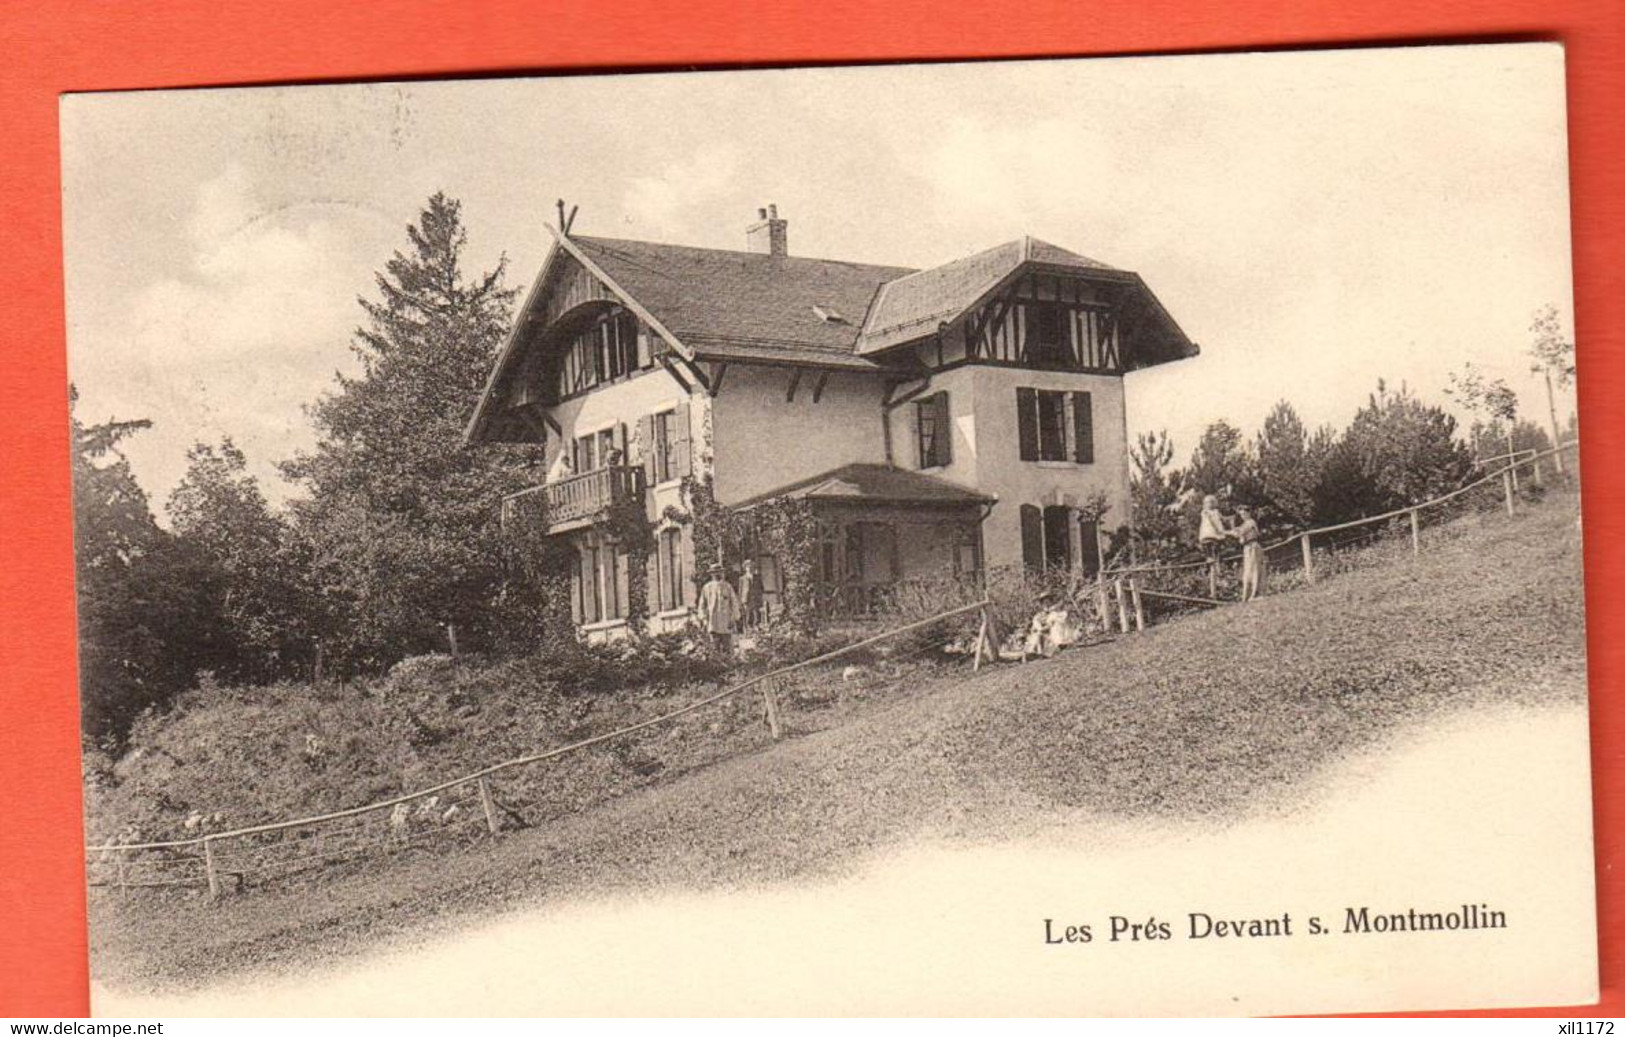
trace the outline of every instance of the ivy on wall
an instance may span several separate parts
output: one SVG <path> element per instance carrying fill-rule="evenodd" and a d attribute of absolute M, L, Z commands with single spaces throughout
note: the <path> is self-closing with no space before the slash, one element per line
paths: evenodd
<path fill-rule="evenodd" d="M 816 575 L 819 528 L 810 503 L 801 499 L 780 498 L 763 502 L 741 512 L 718 503 L 710 476 L 701 479 L 686 478 L 681 489 L 690 510 L 685 514 L 669 508 L 666 517 L 676 522 L 690 525 L 694 548 L 696 578 L 715 564 L 734 569 L 745 559 L 768 554 L 776 559 L 780 576 L 785 619 L 799 632 L 812 633 L 818 622 Z"/>

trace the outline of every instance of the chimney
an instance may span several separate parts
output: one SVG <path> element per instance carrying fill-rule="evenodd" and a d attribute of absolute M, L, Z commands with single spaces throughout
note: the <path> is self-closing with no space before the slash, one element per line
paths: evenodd
<path fill-rule="evenodd" d="M 747 228 L 747 251 L 778 257 L 787 257 L 787 221 L 779 218 L 775 204 L 771 204 L 764 209 L 758 209 L 758 220 Z"/>

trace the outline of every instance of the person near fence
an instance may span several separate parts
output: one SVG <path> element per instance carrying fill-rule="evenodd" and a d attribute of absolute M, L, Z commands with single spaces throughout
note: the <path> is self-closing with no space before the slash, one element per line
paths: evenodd
<path fill-rule="evenodd" d="M 699 601 L 700 620 L 709 636 L 713 652 L 724 659 L 732 656 L 734 635 L 737 630 L 741 612 L 739 597 L 725 578 L 725 569 L 719 562 L 708 569 L 709 579 L 701 590 Z"/>
<path fill-rule="evenodd" d="M 753 630 L 761 624 L 764 595 L 761 578 L 755 569 L 753 561 L 746 559 L 740 581 L 739 595 L 742 608 L 742 624 L 745 631 Z"/>
<path fill-rule="evenodd" d="M 1265 561 L 1260 529 L 1251 508 L 1244 505 L 1237 508 L 1237 514 L 1240 521 L 1229 531 L 1229 535 L 1238 540 L 1242 546 L 1241 601 L 1253 600 L 1262 593 L 1265 574 Z"/>

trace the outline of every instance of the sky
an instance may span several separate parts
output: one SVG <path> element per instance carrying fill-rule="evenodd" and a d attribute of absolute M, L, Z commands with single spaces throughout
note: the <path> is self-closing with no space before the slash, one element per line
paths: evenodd
<path fill-rule="evenodd" d="M 154 427 L 125 443 L 132 466 L 158 510 L 184 473 L 190 444 L 233 437 L 274 501 L 287 497 L 275 464 L 315 443 L 304 409 L 356 365 L 350 341 L 381 269 L 432 192 L 462 200 L 470 268 L 487 269 L 506 256 L 511 285 L 529 285 L 545 257 L 557 198 L 579 206 L 576 233 L 737 249 L 757 209 L 773 202 L 788 221 L 791 254 L 910 266 L 933 266 L 1026 234 L 1140 274 L 1202 351 L 1200 357 L 1127 376 L 1130 434 L 1166 428 L 1183 459 L 1206 424 L 1221 417 L 1252 433 L 1277 399 L 1290 399 L 1308 424 L 1345 424 L 1382 378 L 1442 403 L 1448 375 L 1470 362 L 1518 389 L 1522 414 L 1545 421 L 1545 390 L 1525 358 L 1533 312 L 1550 303 L 1573 328 L 1562 50 L 1555 43 L 1227 55 L 453 81 L 69 95 L 61 103 L 69 366 L 83 420 L 151 418 Z"/>

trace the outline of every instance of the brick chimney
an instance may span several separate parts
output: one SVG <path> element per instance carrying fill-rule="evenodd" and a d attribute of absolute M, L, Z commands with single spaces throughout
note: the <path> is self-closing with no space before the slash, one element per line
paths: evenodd
<path fill-rule="evenodd" d="M 787 221 L 778 217 L 776 205 L 771 204 L 765 208 L 758 210 L 758 221 L 747 227 L 747 251 L 779 257 L 787 257 Z"/>

